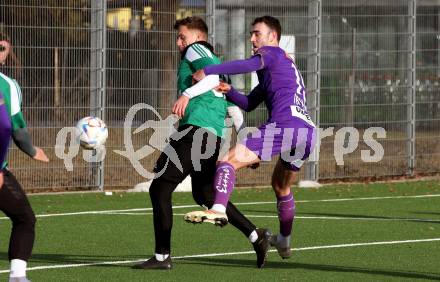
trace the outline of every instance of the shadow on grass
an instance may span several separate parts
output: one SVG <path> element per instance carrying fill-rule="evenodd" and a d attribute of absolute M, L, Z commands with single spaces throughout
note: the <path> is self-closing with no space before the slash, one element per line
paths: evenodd
<path fill-rule="evenodd" d="M 440 273 L 431 273 L 411 271 L 377 269 L 336 265 L 316 264 L 299 263 L 291 262 L 272 262 L 268 261 L 262 270 L 267 269 L 289 269 L 293 270 L 297 269 L 312 270 L 340 273 L 355 273 L 396 277 L 404 278 L 440 280 Z M 216 258 L 184 258 L 177 261 L 181 264 L 194 264 L 212 266 L 236 267 L 245 268 L 256 268 L 255 260 L 238 259 L 224 258 L 226 259 Z"/>
<path fill-rule="evenodd" d="M 274 262 L 268 261 L 265 266 L 261 271 L 265 269 L 286 269 L 293 270 L 298 269 L 322 271 L 337 273 L 354 273 L 395 277 L 404 278 L 440 280 L 440 273 L 436 273 L 396 270 L 375 269 L 358 267 L 334 265 L 301 263 L 285 261 L 279 262 Z M 133 261 L 137 261 L 144 256 L 130 255 L 121 256 L 93 255 L 79 255 L 47 254 L 34 254 L 31 259 L 32 263 L 76 264 L 89 263 L 96 263 L 114 261 L 121 261 L 126 260 Z M 175 264 L 184 265 L 225 267 L 248 268 L 257 270 L 255 260 L 251 259 L 214 258 L 208 258 L 194 258 L 174 259 Z M 109 264 L 101 264 L 93 265 L 92 267 L 130 268 L 136 263 L 131 263 Z M 0 251 L 0 257 L 7 257 L 7 253 Z"/>
<path fill-rule="evenodd" d="M 352 218 L 357 219 L 355 218 L 370 219 L 377 219 L 400 221 L 398 220 L 411 222 L 430 223 L 440 223 L 440 218 L 439 220 L 435 219 L 413 218 L 390 217 L 382 216 L 357 215 L 351 214 L 347 214 L 325 213 L 312 213 L 300 212 L 302 213 L 297 213 L 296 216 L 303 216 L 301 215 L 308 216 L 312 216 L 333 217 L 345 218 L 349 219 Z"/>
<path fill-rule="evenodd" d="M 135 261 L 149 258 L 151 255 L 146 256 L 144 255 L 94 255 L 70 254 L 42 254 L 36 253 L 31 255 L 30 263 L 34 265 L 42 263 L 47 264 L 53 263 L 54 264 L 82 264 L 95 263 L 117 261 Z M 9 255 L 5 252 L 0 252 L 0 259 L 7 260 Z M 114 266 L 125 267 L 131 263 L 126 264 L 96 265 L 97 266 Z"/>
<path fill-rule="evenodd" d="M 440 216 L 440 212 L 436 212 L 428 211 L 424 212 L 418 211 L 413 211 L 410 213 L 416 214 L 431 215 L 433 215 Z"/>
<path fill-rule="evenodd" d="M 261 210 L 249 209 L 243 208 L 239 206 L 241 212 L 245 214 L 258 214 L 260 213 L 264 215 L 277 215 L 278 213 L 274 204 L 274 209 L 270 210 Z"/>

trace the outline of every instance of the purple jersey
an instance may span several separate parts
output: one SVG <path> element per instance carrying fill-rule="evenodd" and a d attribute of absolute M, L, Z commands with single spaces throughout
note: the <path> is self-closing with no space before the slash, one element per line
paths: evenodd
<path fill-rule="evenodd" d="M 306 92 L 303 79 L 294 62 L 280 47 L 265 46 L 258 49 L 257 53 L 249 59 L 229 62 L 218 65 L 211 65 L 204 68 L 205 74 L 235 74 L 256 71 L 260 83 L 246 96 L 241 94 L 233 88 L 227 94 L 227 98 L 246 111 L 251 111 L 264 101 L 269 112 L 269 119 L 259 127 L 259 131 L 239 142 L 244 145 L 258 156 L 262 161 L 268 161 L 275 155 L 281 154 L 281 161 L 290 170 L 297 171 L 312 152 L 316 142 L 316 129 L 314 124 L 307 112 L 306 103 Z"/>
<path fill-rule="evenodd" d="M 7 109 L 5 104 L 4 103 L 4 99 L 1 93 L 0 94 L 0 169 L 2 169 L 2 165 L 6 158 L 6 156 L 9 144 L 11 137 L 11 123 Z"/>
<path fill-rule="evenodd" d="M 265 103 L 269 111 L 270 122 L 285 123 L 290 123 L 292 116 L 301 119 L 310 125 L 314 126 L 307 112 L 306 103 L 306 91 L 304 85 L 303 79 L 292 58 L 282 49 L 278 47 L 265 46 L 260 48 L 254 56 L 260 56 L 263 64 L 263 68 L 257 71 L 261 89 L 266 93 Z"/>
<path fill-rule="evenodd" d="M 288 126 L 298 119 L 302 120 L 307 127 L 316 127 L 307 112 L 306 103 L 306 91 L 304 85 L 303 79 L 294 62 L 282 48 L 271 46 L 265 46 L 258 49 L 255 55 L 246 60 L 236 61 L 208 67 L 204 69 L 206 74 L 234 74 L 247 72 L 256 70 L 260 84 L 247 96 L 247 105 L 239 104 L 244 97 L 238 97 L 239 94 L 235 91 L 228 92 L 228 97 L 239 106 L 247 110 L 251 110 L 257 106 L 260 102 L 264 101 L 269 112 L 269 119 L 267 123 L 275 122 L 283 127 Z"/>

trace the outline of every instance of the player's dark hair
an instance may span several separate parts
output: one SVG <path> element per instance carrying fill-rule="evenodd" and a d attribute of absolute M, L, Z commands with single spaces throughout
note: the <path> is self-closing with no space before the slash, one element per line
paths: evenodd
<path fill-rule="evenodd" d="M 266 24 L 269 28 L 275 31 L 276 31 L 278 41 L 280 41 L 281 35 L 281 25 L 278 19 L 274 17 L 266 15 L 264 16 L 255 18 L 253 22 L 252 21 L 252 26 L 253 26 L 258 23 L 262 23 Z"/>
<path fill-rule="evenodd" d="M 207 36 L 208 34 L 208 28 L 205 22 L 202 18 L 194 16 L 190 17 L 187 17 L 176 21 L 174 25 L 174 30 L 178 30 L 180 26 L 186 26 L 188 29 L 197 30 L 203 33 Z"/>
<path fill-rule="evenodd" d="M 5 33 L 1 31 L 0 32 L 0 41 L 8 41 L 6 42 L 11 43 L 10 37 Z M 0 45 L 0 52 L 3 52 L 5 49 L 6 48 L 2 45 Z"/>
<path fill-rule="evenodd" d="M 8 55 L 5 62 L 2 62 L 2 64 L 0 64 L 0 72 L 1 72 L 17 80 L 19 80 L 21 75 L 21 63 L 17 56 L 14 54 L 11 38 L 6 32 L 2 31 L 0 31 L 0 41 L 6 41 L 10 44 L 11 44 Z M 3 48 L 0 48 L 0 52 L 4 52 L 5 50 L 4 45 Z"/>
<path fill-rule="evenodd" d="M 5 33 L 6 32 L 0 31 L 0 41 L 6 41 L 10 43 L 11 43 L 11 41 L 10 36 Z"/>

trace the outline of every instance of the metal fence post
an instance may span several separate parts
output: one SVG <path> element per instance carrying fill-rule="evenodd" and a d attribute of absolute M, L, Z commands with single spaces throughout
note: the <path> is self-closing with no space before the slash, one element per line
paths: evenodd
<path fill-rule="evenodd" d="M 407 174 L 414 175 L 415 163 L 415 147 L 416 125 L 416 77 L 416 14 L 417 4 L 416 0 L 408 0 L 408 50 L 411 52 L 408 52 L 408 73 L 407 77 L 408 77 L 407 106 L 407 151 L 408 167 Z"/>
<path fill-rule="evenodd" d="M 105 120 L 104 112 L 105 112 L 104 106 L 106 87 L 105 83 L 106 77 L 106 0 L 99 0 L 97 1 L 92 1 L 91 24 L 91 44 L 90 87 L 90 115 L 98 117 Z M 103 190 L 104 186 L 104 160 L 97 165 L 98 166 L 91 169 L 95 180 L 95 185 L 99 190 Z"/>
<path fill-rule="evenodd" d="M 209 32 L 208 33 L 208 41 L 215 49 L 215 8 L 216 10 L 215 4 L 215 0 L 207 0 L 206 3 L 206 24 L 207 22 Z"/>
<path fill-rule="evenodd" d="M 307 106 L 310 114 L 318 129 L 319 128 L 320 86 L 320 70 L 321 66 L 320 62 L 321 42 L 321 29 L 322 5 L 321 0 L 314 0 L 309 2 L 308 9 L 308 35 L 309 33 L 308 46 L 309 54 L 307 60 Z M 305 179 L 310 180 L 317 181 L 319 177 L 319 147 L 317 147 L 310 157 L 305 169 Z M 317 140 L 319 146 L 319 129 L 318 131 Z"/>

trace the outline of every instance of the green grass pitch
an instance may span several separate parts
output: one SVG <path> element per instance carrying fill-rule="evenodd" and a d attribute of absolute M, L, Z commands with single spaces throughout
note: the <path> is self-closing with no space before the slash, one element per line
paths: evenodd
<path fill-rule="evenodd" d="M 270 251 L 265 269 L 256 269 L 252 246 L 244 236 L 231 225 L 221 228 L 208 224 L 194 225 L 183 222 L 183 213 L 196 209 L 190 193 L 174 193 L 173 200 L 175 214 L 172 241 L 173 270 L 169 271 L 147 271 L 130 269 L 133 264 L 152 255 L 154 244 L 150 198 L 147 193 L 115 193 L 111 196 L 95 193 L 48 195 L 33 195 L 29 197 L 38 218 L 37 227 L 37 236 L 32 257 L 28 265 L 28 278 L 34 282 L 43 281 L 376 281 L 407 281 L 440 280 L 440 183 L 431 181 L 361 185 L 326 186 L 319 189 L 294 189 L 297 203 L 293 237 L 293 256 L 287 260 L 281 260 L 275 250 Z M 259 227 L 267 227 L 278 233 L 278 222 L 272 189 L 243 189 L 234 191 L 232 201 Z M 6 281 L 8 277 L 7 247 L 11 222 L 1 214 L 0 223 L 0 280 Z"/>

